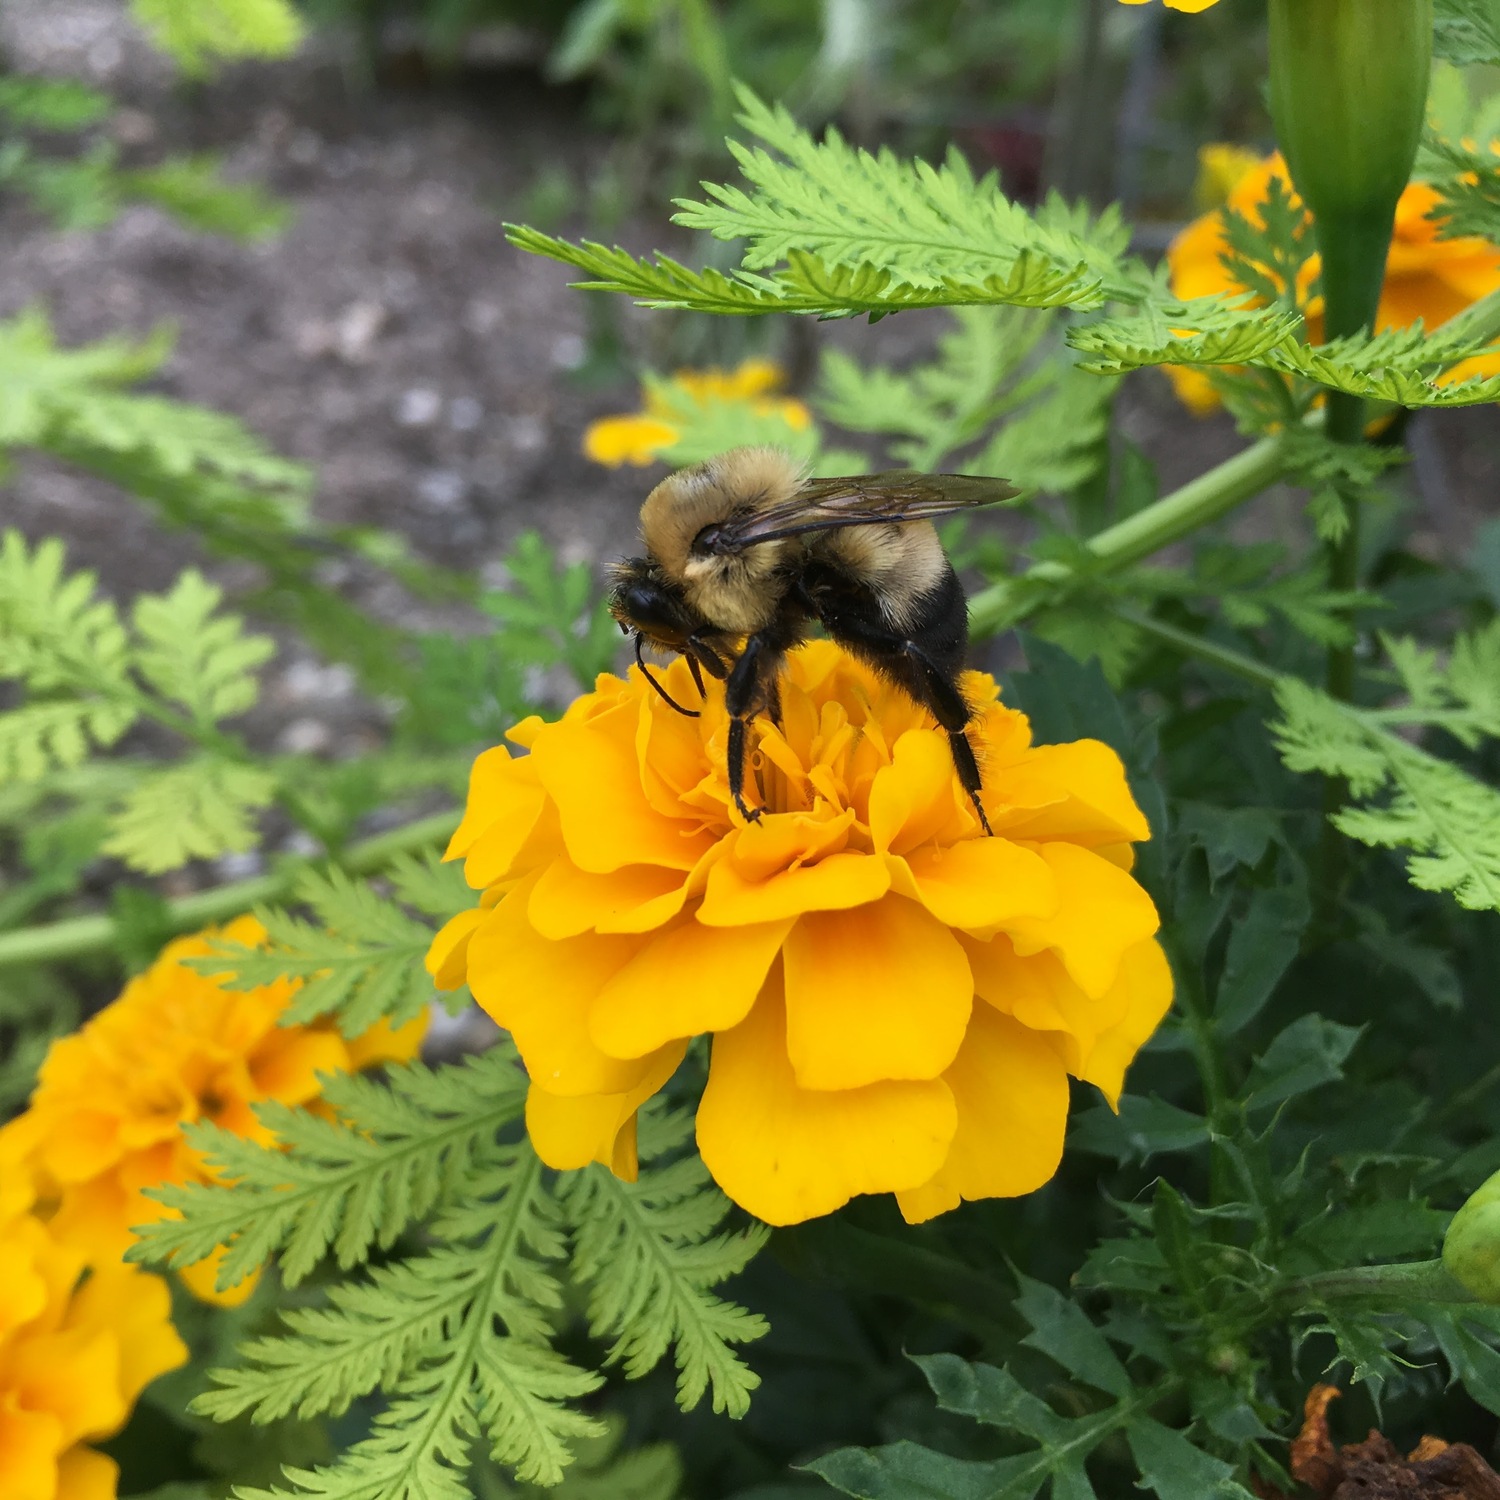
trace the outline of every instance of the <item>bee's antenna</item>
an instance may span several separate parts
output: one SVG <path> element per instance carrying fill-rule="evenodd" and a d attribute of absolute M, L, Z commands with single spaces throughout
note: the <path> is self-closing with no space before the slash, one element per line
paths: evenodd
<path fill-rule="evenodd" d="M 696 718 L 701 716 L 698 711 L 690 710 L 683 707 L 672 698 L 653 675 L 643 659 L 643 636 L 638 631 L 635 636 L 635 653 L 637 662 L 645 679 L 662 699 L 674 710 L 685 717 Z M 696 664 L 693 664 L 695 678 L 697 677 Z M 701 693 L 702 687 L 700 679 L 699 686 Z"/>

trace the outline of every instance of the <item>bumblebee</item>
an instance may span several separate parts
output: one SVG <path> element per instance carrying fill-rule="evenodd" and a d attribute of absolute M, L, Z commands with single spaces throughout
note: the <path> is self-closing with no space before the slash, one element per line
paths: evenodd
<path fill-rule="evenodd" d="M 957 773 L 987 834 L 991 831 L 981 800 L 981 774 L 965 728 L 974 715 L 958 684 L 968 645 L 967 600 L 930 520 L 1002 501 L 1019 493 L 1003 480 L 897 471 L 867 476 L 809 479 L 794 459 L 777 448 L 743 446 L 669 476 L 651 491 L 640 513 L 645 555 L 623 560 L 612 570 L 609 608 L 624 632 L 634 635 L 637 660 L 648 681 L 675 711 L 697 715 L 671 698 L 643 661 L 642 644 L 683 655 L 703 696 L 703 671 L 724 683 L 729 723 L 727 770 L 730 792 L 742 817 L 754 822 L 763 814 L 744 800 L 748 722 L 760 713 L 779 721 L 778 682 L 787 652 L 806 640 L 814 623 L 931 712 L 948 736 Z"/>

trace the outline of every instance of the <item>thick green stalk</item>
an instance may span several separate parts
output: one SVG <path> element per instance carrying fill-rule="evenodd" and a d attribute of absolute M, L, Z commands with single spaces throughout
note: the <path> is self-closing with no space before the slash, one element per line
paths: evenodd
<path fill-rule="evenodd" d="M 1129 566 L 1217 520 L 1282 478 L 1288 469 L 1285 441 L 1279 437 L 1267 437 L 1153 504 L 1088 539 L 1085 545 L 1102 571 L 1116 571 Z M 1003 580 L 978 593 L 970 602 L 970 629 L 978 637 L 994 634 L 1016 623 L 1037 605 L 1024 603 L 1020 590 L 1030 583 L 1065 582 L 1074 571 L 1062 563 L 1044 561 L 1013 580 Z"/>
<path fill-rule="evenodd" d="M 113 917 L 95 914 L 0 934 L 0 969 L 69 959 L 105 952 L 116 946 L 118 933 Z M 271 874 L 213 888 L 166 903 L 166 919 L 172 931 L 183 932 L 240 915 L 257 904 L 286 898 L 311 862 L 300 860 L 286 863 Z M 401 855 L 443 844 L 458 825 L 459 813 L 450 811 L 422 819 L 349 846 L 333 863 L 353 875 L 382 869 Z"/>
<path fill-rule="evenodd" d="M 1361 1266 L 1313 1274 L 1292 1281 L 1282 1288 L 1276 1300 L 1299 1310 L 1316 1308 L 1338 1301 L 1390 1301 L 1397 1309 L 1417 1303 L 1473 1304 L 1481 1300 L 1462 1286 L 1445 1268 L 1441 1258 L 1419 1262 Z"/>

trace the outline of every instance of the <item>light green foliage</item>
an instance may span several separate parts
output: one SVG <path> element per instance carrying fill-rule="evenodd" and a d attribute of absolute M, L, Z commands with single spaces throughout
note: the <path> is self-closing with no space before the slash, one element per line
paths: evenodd
<path fill-rule="evenodd" d="M 253 242 L 273 236 L 287 228 L 293 215 L 289 207 L 253 185 L 229 183 L 220 176 L 218 159 L 207 155 L 172 159 L 156 167 L 119 173 L 120 190 L 125 197 L 154 204 L 191 229 Z"/>
<path fill-rule="evenodd" d="M 1055 491 L 1071 490 L 1098 470 L 1113 383 L 1078 374 L 1064 353 L 1048 346 L 1054 319 L 1047 313 L 1001 308 L 955 310 L 956 327 L 940 339 L 936 359 L 907 371 L 862 363 L 834 350 L 824 358 L 817 401 L 819 412 L 847 430 L 887 435 L 892 458 L 903 465 L 930 472 L 951 464 L 955 454 L 981 441 L 984 445 L 961 461 L 964 472 L 1003 476 L 1019 488 Z"/>
<path fill-rule="evenodd" d="M 1490 0 L 1435 0 L 1434 55 L 1457 64 L 1500 64 L 1500 18 Z"/>
<path fill-rule="evenodd" d="M 1053 197 L 1033 215 L 1004 197 L 993 176 L 976 181 L 957 152 L 938 168 L 852 148 L 833 129 L 819 144 L 780 107 L 771 108 L 742 88 L 740 124 L 765 147 L 729 142 L 750 189 L 708 183 L 709 202 L 681 201 L 677 223 L 750 244 L 741 268 L 728 277 L 716 271 L 691 272 L 663 255 L 650 262 L 590 242 L 575 246 L 532 230 L 512 225 L 510 239 L 521 248 L 561 260 L 588 273 L 587 288 L 622 292 L 647 305 L 740 315 L 772 311 L 815 313 L 827 317 L 879 315 L 902 308 L 975 304 L 1097 307 L 1110 295 L 1141 296 L 1141 282 L 1120 263 L 1128 237 L 1113 212 L 1094 221 Z"/>
<path fill-rule="evenodd" d="M 109 97 L 74 79 L 50 78 L 13 74 L 0 79 L 0 113 L 10 125 L 56 131 L 74 131 L 96 123 L 107 115 L 112 105 Z"/>
<path fill-rule="evenodd" d="M 160 873 L 191 859 L 251 848 L 257 838 L 251 816 L 271 801 L 277 780 L 264 768 L 249 763 L 217 725 L 253 705 L 258 692 L 253 672 L 274 650 L 269 639 L 245 634 L 239 617 L 217 613 L 222 592 L 190 569 L 166 595 L 139 598 L 128 632 L 111 602 L 97 597 L 92 573 L 65 574 L 63 547 L 54 538 L 32 549 L 12 531 L 0 542 L 0 676 L 25 686 L 26 699 L 0 717 L 0 779 L 36 780 L 81 766 L 94 752 L 111 747 L 140 719 L 151 719 L 197 742 L 202 752 L 165 769 L 137 770 L 126 788 L 115 791 L 101 848 L 143 872 Z"/>
<path fill-rule="evenodd" d="M 907 1441 L 872 1450 L 845 1449 L 814 1461 L 810 1468 L 843 1493 L 865 1500 L 906 1500 L 916 1493 L 942 1500 L 1030 1500 L 1050 1482 L 1052 1496 L 1092 1500 L 1096 1493 L 1085 1466 L 1101 1445 L 1123 1435 L 1144 1487 L 1164 1500 L 1249 1500 L 1250 1492 L 1233 1480 L 1231 1466 L 1195 1447 L 1183 1433 L 1152 1418 L 1150 1408 L 1168 1392 L 1160 1386 L 1136 1386 L 1102 1331 L 1074 1303 L 1043 1283 L 1021 1278 L 1022 1295 L 1016 1305 L 1033 1330 L 1023 1341 L 1066 1371 L 1078 1391 L 1070 1406 L 1107 1404 L 1085 1415 L 1062 1415 L 1006 1369 L 967 1363 L 950 1354 L 916 1358 L 942 1409 L 1026 1439 L 1027 1449 L 1011 1457 L 983 1461 L 956 1459 Z"/>
<path fill-rule="evenodd" d="M 212 754 L 193 757 L 166 770 L 145 773 L 111 817 L 110 833 L 101 846 L 101 852 L 114 855 L 132 868 L 154 875 L 172 870 L 196 858 L 210 858 L 254 848 L 260 840 L 254 816 L 271 804 L 278 779 L 266 770 Z"/>
<path fill-rule="evenodd" d="M 561 564 L 553 551 L 536 532 L 522 532 L 502 561 L 507 575 L 505 586 L 483 592 L 475 602 L 497 624 L 497 630 L 480 635 L 434 634 L 417 640 L 420 669 L 409 685 L 406 710 L 399 726 L 404 737 L 436 745 L 467 748 L 496 742 L 521 719 L 554 705 L 557 697 L 591 688 L 598 674 L 617 664 L 623 639 L 605 607 L 597 577 L 585 563 Z"/>
<path fill-rule="evenodd" d="M 690 1410 L 711 1390 L 714 1410 L 742 1417 L 760 1380 L 734 1353 L 732 1346 L 759 1338 L 769 1330 L 765 1320 L 713 1295 L 710 1289 L 744 1268 L 766 1241 L 769 1232 L 762 1224 L 732 1235 L 716 1233 L 731 1204 L 711 1183 L 700 1158 L 692 1153 L 627 1184 L 597 1164 L 564 1179 L 561 1199 L 577 1234 L 572 1275 L 589 1289 L 588 1320 L 596 1333 L 614 1340 L 609 1356 L 634 1377 L 653 1369 L 673 1347 L 679 1368 L 678 1401 Z M 657 1149 L 682 1149 L 691 1134 L 691 1119 L 680 1116 L 653 1122 Z"/>
<path fill-rule="evenodd" d="M 422 963 L 435 931 L 433 922 L 408 916 L 407 906 L 440 921 L 473 902 L 456 867 L 442 873 L 411 858 L 396 864 L 388 874 L 395 899 L 379 895 L 369 882 L 353 880 L 336 869 L 306 872 L 298 886 L 295 898 L 315 915 L 311 921 L 277 910 L 256 910 L 269 936 L 264 949 L 224 943 L 209 957 L 191 961 L 201 972 L 233 975 L 224 982 L 231 988 L 252 989 L 286 977 L 303 981 L 286 1012 L 286 1022 L 300 1024 L 334 1014 L 343 1033 L 353 1038 L 383 1018 L 398 1026 L 422 1012 L 434 993 Z"/>
<path fill-rule="evenodd" d="M 1082 368 L 1099 374 L 1118 374 L 1152 365 L 1250 365 L 1371 400 L 1412 407 L 1454 407 L 1488 403 L 1500 399 L 1500 378 L 1474 378 L 1442 384 L 1435 378 L 1448 367 L 1483 350 L 1489 342 L 1457 318 L 1434 333 L 1420 325 L 1312 346 L 1302 341 L 1301 314 L 1276 308 L 1235 307 L 1218 298 L 1206 298 L 1079 326 L 1069 332 L 1069 342 L 1086 356 Z"/>
<path fill-rule="evenodd" d="M 681 1148 L 681 1121 L 649 1132 L 640 1182 L 620 1185 L 596 1168 L 551 1179 L 526 1143 L 512 1144 L 526 1083 L 507 1046 L 480 1059 L 434 1072 L 417 1063 L 393 1070 L 388 1085 L 363 1078 L 331 1080 L 325 1095 L 340 1117 L 337 1124 L 278 1106 L 261 1106 L 279 1148 L 260 1147 L 205 1125 L 192 1136 L 221 1170 L 221 1184 L 160 1188 L 156 1193 L 178 1215 L 147 1227 L 134 1258 L 191 1264 L 228 1245 L 219 1281 L 230 1286 L 276 1251 L 288 1281 L 304 1280 L 330 1250 L 346 1268 L 395 1243 L 408 1223 L 430 1220 L 430 1245 L 329 1286 L 324 1302 L 283 1312 L 285 1332 L 253 1340 L 241 1348 L 242 1365 L 215 1373 L 216 1388 L 199 1398 L 195 1409 L 218 1420 L 335 1414 L 377 1388 L 389 1398 L 374 1431 L 324 1470 L 288 1472 L 289 1494 L 417 1500 L 469 1494 L 462 1478 L 474 1443 L 525 1481 L 556 1484 L 577 1443 L 602 1429 L 575 1406 L 602 1378 L 562 1358 L 552 1344 L 566 1321 L 564 1280 L 587 1293 L 588 1323 L 632 1376 L 644 1375 L 675 1348 L 684 1407 L 712 1391 L 716 1407 L 739 1413 L 756 1381 L 730 1347 L 762 1335 L 765 1323 L 712 1295 L 712 1287 L 742 1268 L 763 1241 L 763 1232 L 718 1233 L 729 1206 L 694 1159 L 650 1161 L 651 1152 Z"/>
<path fill-rule="evenodd" d="M 1459 640 L 1445 673 L 1433 654 L 1402 640 L 1387 643 L 1411 703 L 1406 708 L 1364 709 L 1340 702 L 1296 679 L 1283 679 L 1276 692 L 1282 717 L 1274 727 L 1280 752 L 1290 769 L 1341 777 L 1361 805 L 1344 810 L 1333 819 L 1342 832 L 1369 845 L 1407 850 L 1409 879 L 1421 889 L 1452 892 L 1461 905 L 1474 910 L 1500 910 L 1500 793 L 1450 761 L 1439 759 L 1396 732 L 1402 727 L 1426 725 L 1444 730 L 1472 749 L 1483 738 L 1500 737 L 1500 626 Z"/>
<path fill-rule="evenodd" d="M 288 0 L 131 0 L 132 13 L 160 48 L 169 53 L 186 74 L 206 74 L 220 60 L 250 57 L 280 57 L 296 50 L 303 36 L 302 21 Z"/>
<path fill-rule="evenodd" d="M 274 1132 L 279 1146 L 262 1146 L 208 1123 L 192 1126 L 191 1140 L 235 1190 L 197 1184 L 164 1187 L 158 1196 L 177 1215 L 145 1225 L 131 1257 L 186 1266 L 226 1246 L 216 1279 L 221 1288 L 233 1287 L 276 1254 L 282 1280 L 295 1287 L 330 1253 L 345 1270 L 360 1264 L 374 1248 L 388 1249 L 410 1224 L 451 1201 L 497 1156 L 497 1133 L 521 1117 L 527 1083 L 510 1047 L 500 1046 L 463 1064 L 435 1069 L 416 1063 L 390 1069 L 384 1083 L 353 1074 L 328 1078 L 322 1095 L 338 1122 L 270 1102 L 259 1106 L 264 1123 Z"/>
<path fill-rule="evenodd" d="M 818 472 L 827 472 L 821 461 L 821 435 L 813 422 L 797 426 L 773 400 L 751 397 L 724 399 L 713 396 L 702 398 L 673 380 L 647 375 L 643 381 L 662 417 L 679 430 L 679 437 L 661 456 L 675 468 L 703 461 L 742 444 L 780 447 Z"/>
<path fill-rule="evenodd" d="M 0 397 L 0 447 L 34 446 L 68 457 L 98 453 L 125 459 L 172 477 L 201 474 L 300 495 L 310 482 L 306 469 L 272 453 L 237 421 L 223 414 L 158 397 L 127 394 L 122 388 L 153 374 L 171 351 L 171 335 L 164 330 L 139 343 L 116 337 L 72 351 L 58 348 L 46 313 L 34 308 L 0 324 L 0 359 L 8 375 Z"/>
<path fill-rule="evenodd" d="M 196 724 L 205 727 L 249 709 L 259 696 L 255 671 L 274 654 L 274 644 L 268 637 L 244 635 L 238 617 L 217 614 L 223 593 L 194 570 L 187 570 L 166 595 L 141 597 L 134 608 L 137 671 L 160 696 L 186 710 Z"/>

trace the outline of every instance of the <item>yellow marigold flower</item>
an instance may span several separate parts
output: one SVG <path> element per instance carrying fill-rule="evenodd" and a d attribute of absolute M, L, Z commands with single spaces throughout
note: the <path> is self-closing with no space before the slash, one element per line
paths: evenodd
<path fill-rule="evenodd" d="M 1222 206 L 1239 183 L 1262 163 L 1262 155 L 1257 151 L 1230 143 L 1211 143 L 1201 147 L 1198 152 L 1199 168 L 1194 195 L 1201 209 L 1211 210 Z"/>
<path fill-rule="evenodd" d="M 673 422 L 683 404 L 699 407 L 715 404 L 748 403 L 757 413 L 776 412 L 795 430 L 805 430 L 813 420 L 806 406 L 797 399 L 772 395 L 784 384 L 784 372 L 773 361 L 749 358 L 732 371 L 718 369 L 678 370 L 664 386 L 644 388 L 642 413 L 605 417 L 586 428 L 582 448 L 587 458 L 606 467 L 650 465 L 681 438 L 681 428 Z"/>
<path fill-rule="evenodd" d="M 427 961 L 441 988 L 468 981 L 481 1005 L 512 1035 L 532 1078 L 526 1121 L 538 1154 L 557 1169 L 602 1161 L 627 1178 L 635 1172 L 635 1111 L 672 1076 L 694 1036 L 713 1035 L 709 1080 L 697 1113 L 697 1142 L 706 1165 L 728 1196 L 768 1223 L 788 1224 L 833 1211 L 855 1194 L 895 1192 L 907 1219 L 919 1222 L 969 1199 L 1026 1194 L 1049 1180 L 1061 1157 L 1071 1072 L 1117 1100 L 1126 1066 L 1170 1005 L 1171 985 L 1151 900 L 1131 876 L 1132 843 L 1150 836 L 1115 752 L 1095 740 L 1034 748 L 1025 716 L 1001 704 L 992 678 L 967 675 L 993 839 L 985 837 L 954 773 L 948 741 L 928 714 L 839 647 L 819 641 L 792 653 L 781 689 L 782 724 L 755 721 L 752 778 L 768 815 L 749 825 L 732 809 L 725 769 L 727 718 L 717 689 L 694 720 L 673 712 L 633 668 L 627 680 L 605 675 L 554 724 L 529 718 L 508 736 L 527 756 L 496 747 L 475 762 L 465 817 L 448 851 L 484 896 L 437 935 Z M 685 663 L 666 668 L 666 690 L 685 703 L 695 692 Z"/>
<path fill-rule="evenodd" d="M 25 1174 L 37 1199 L 50 1210 L 50 1231 L 98 1267 L 119 1261 L 133 1241 L 131 1227 L 159 1217 L 164 1210 L 142 1191 L 160 1183 L 209 1179 L 208 1170 L 183 1135 L 183 1125 L 207 1119 L 250 1139 L 272 1140 L 251 1109 L 260 1099 L 303 1105 L 320 1095 L 319 1075 L 411 1058 L 421 1043 L 425 1017 L 396 1030 L 383 1023 L 349 1041 L 329 1021 L 283 1027 L 277 1024 L 297 986 L 292 980 L 246 991 L 228 990 L 182 963 L 208 951 L 213 938 L 257 946 L 267 935 L 255 918 L 243 917 L 224 928 L 177 940 L 113 1002 L 76 1032 L 51 1045 L 27 1111 L 0 1130 L 0 1174 Z M 197 1295 L 230 1304 L 249 1296 L 251 1281 L 220 1295 L 212 1291 L 214 1267 L 210 1261 L 183 1273 Z"/>
<path fill-rule="evenodd" d="M 170 1298 L 164 1281 L 123 1264 L 96 1267 L 84 1278 L 84 1253 L 59 1241 L 49 1225 L 17 1208 L 17 1195 L 7 1192 L 8 1207 L 0 1210 L 0 1494 L 7 1500 L 115 1500 L 118 1472 L 114 1461 L 84 1445 L 121 1429 L 142 1389 L 157 1376 L 184 1363 L 189 1353 L 170 1322 Z"/>
<path fill-rule="evenodd" d="M 1189 13 L 1199 13 L 1216 4 L 1218 0 L 1165 0 L 1166 7 Z M 1126 4 L 1138 4 L 1149 3 L 1149 0 L 1121 0 Z"/>
<path fill-rule="evenodd" d="M 1377 331 L 1409 326 L 1420 318 L 1430 331 L 1500 286 L 1500 249 L 1478 237 L 1439 239 L 1437 226 L 1428 216 L 1439 200 L 1431 185 L 1413 182 L 1399 200 L 1376 324 Z M 1232 279 L 1221 258 L 1226 248 L 1221 212 L 1215 211 L 1191 223 L 1176 237 L 1167 251 L 1173 291 L 1183 298 L 1242 293 L 1247 289 Z M 1227 207 L 1256 222 L 1274 178 L 1295 198 L 1280 154 L 1264 159 L 1241 177 L 1227 197 Z M 1197 413 L 1209 412 L 1219 406 L 1218 397 L 1206 375 L 1194 368 L 1165 366 L 1180 398 Z M 1308 294 L 1321 268 L 1316 255 L 1305 268 L 1303 284 L 1296 290 L 1312 343 L 1321 342 L 1323 332 L 1322 300 Z M 1499 352 L 1465 361 L 1441 377 L 1444 383 L 1500 373 Z"/>

